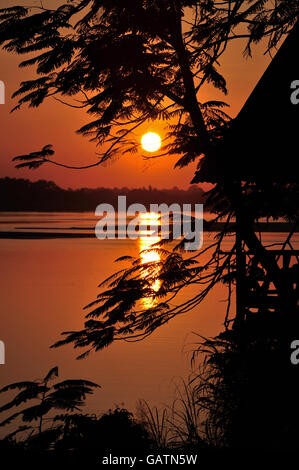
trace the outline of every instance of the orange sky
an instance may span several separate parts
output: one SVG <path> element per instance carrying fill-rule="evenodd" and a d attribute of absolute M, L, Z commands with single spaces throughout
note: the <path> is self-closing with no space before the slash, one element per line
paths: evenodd
<path fill-rule="evenodd" d="M 6 176 L 28 178 L 32 180 L 43 179 L 53 180 L 62 187 L 95 187 L 100 186 L 120 187 L 125 186 L 132 187 L 151 186 L 160 188 L 177 186 L 183 188 L 187 188 L 195 170 L 195 164 L 182 170 L 173 170 L 176 159 L 172 157 L 165 157 L 161 159 L 146 161 L 141 156 L 131 155 L 121 156 L 105 166 L 101 166 L 86 170 L 70 170 L 49 165 L 45 165 L 35 171 L 25 170 L 16 170 L 11 160 L 13 156 L 41 149 L 42 145 L 53 144 L 56 151 L 55 159 L 63 163 L 76 165 L 92 163 L 96 160 L 96 146 L 85 138 L 76 135 L 75 131 L 90 119 L 83 111 L 67 107 L 51 98 L 37 109 L 24 108 L 10 115 L 9 111 L 17 102 L 9 97 L 16 90 L 20 82 L 33 77 L 34 69 L 18 69 L 18 63 L 22 58 L 0 51 L 0 78 L 6 85 L 6 105 L 0 105 L 1 139 L 1 149 L 0 172 L 1 177 Z M 212 88 L 205 89 L 199 97 L 200 102 L 210 99 L 221 99 L 230 104 L 229 112 L 233 117 L 237 114 L 265 69 L 270 60 L 269 56 L 263 56 L 263 49 L 260 45 L 254 49 L 254 59 L 243 59 L 242 52 L 244 43 L 240 42 L 235 44 L 223 58 L 223 65 L 221 70 L 227 80 L 229 95 L 225 97 L 218 91 Z M 148 130 L 157 130 L 161 124 L 156 125 L 150 123 Z M 8 3 L 0 0 L 0 7 Z"/>

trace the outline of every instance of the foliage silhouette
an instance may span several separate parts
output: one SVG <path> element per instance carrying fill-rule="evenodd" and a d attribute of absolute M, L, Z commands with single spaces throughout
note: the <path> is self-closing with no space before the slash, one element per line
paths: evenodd
<path fill-rule="evenodd" d="M 81 409 L 86 393 L 91 393 L 96 384 L 80 380 L 68 380 L 49 386 L 49 382 L 57 377 L 58 368 L 52 368 L 44 379 L 33 382 L 18 382 L 4 387 L 0 392 L 7 392 L 17 390 L 22 390 L 12 401 L 1 407 L 2 412 L 40 397 L 39 411 L 35 411 L 32 406 L 22 410 L 19 415 L 27 422 L 34 420 L 38 422 L 37 426 L 30 425 L 18 426 L 17 416 L 13 415 L 2 422 L 3 426 L 10 423 L 15 425 L 16 429 L 0 440 L 1 457 L 6 455 L 15 462 L 35 462 L 37 458 L 46 458 L 53 462 L 61 463 L 97 463 L 108 456 L 137 456 L 144 459 L 147 455 L 165 451 L 169 454 L 188 451 L 199 451 L 198 442 L 202 450 L 208 447 L 202 438 L 196 437 L 193 430 L 189 432 L 191 420 L 190 415 L 196 420 L 195 403 L 190 398 L 193 392 L 186 383 L 180 392 L 179 401 L 184 404 L 184 415 L 180 413 L 180 407 L 176 401 L 171 409 L 163 411 L 161 416 L 156 408 L 152 408 L 145 402 L 141 400 L 137 417 L 124 408 L 116 408 L 100 415 L 82 414 Z M 56 391 L 64 390 L 63 398 L 52 398 Z M 52 408 L 48 414 L 44 409 L 47 402 L 51 403 Z M 63 413 L 56 414 L 50 412 L 57 409 Z M 41 423 L 41 417 L 43 421 L 43 427 Z"/>
<path fill-rule="evenodd" d="M 140 417 L 158 449 L 182 449 L 197 452 L 213 447 L 215 443 L 210 443 L 209 439 L 210 437 L 206 431 L 203 413 L 204 408 L 198 399 L 198 388 L 191 381 L 187 382 L 181 379 L 181 381 L 175 384 L 175 396 L 172 405 L 160 410 L 156 407 L 152 407 L 144 400 L 139 400 L 137 411 L 137 416 Z"/>
<path fill-rule="evenodd" d="M 194 351 L 193 360 L 199 363 L 199 367 L 192 380 L 197 405 L 205 419 L 206 442 L 219 448 L 272 450 L 295 450 L 298 434 L 296 425 L 299 415 L 296 391 L 298 384 L 298 370 L 290 362 L 290 339 L 298 328 L 298 319 L 291 322 L 283 322 L 279 313 L 265 312 L 251 318 L 239 329 L 227 330 L 212 339 L 199 338 L 198 348 Z"/>
<path fill-rule="evenodd" d="M 245 54 L 251 54 L 252 45 L 268 36 L 268 46 L 271 50 L 294 24 L 298 15 L 298 5 L 296 0 L 280 0 L 273 5 L 270 1 L 229 0 L 224 2 L 171 0 L 148 1 L 128 0 L 120 4 L 112 1 L 83 0 L 78 2 L 72 0 L 66 4 L 61 3 L 57 8 L 12 6 L 0 10 L 0 42 L 6 50 L 25 55 L 37 53 L 35 56 L 21 62 L 20 67 L 35 66 L 39 77 L 22 83 L 14 97 L 21 96 L 15 110 L 26 103 L 37 108 L 46 98 L 51 97 L 64 102 L 65 97 L 82 96 L 68 105 L 81 108 L 96 119 L 83 126 L 78 132 L 89 137 L 102 147 L 109 147 L 99 153 L 99 159 L 92 166 L 99 165 L 117 153 L 136 152 L 139 147 L 133 134 L 145 121 L 159 119 L 170 120 L 169 134 L 165 139 L 162 155 L 166 152 L 180 155 L 177 166 L 184 166 L 207 152 L 210 145 L 222 135 L 229 117 L 222 110 L 226 103 L 214 100 L 205 103 L 197 101 L 197 94 L 205 83 L 209 83 L 223 92 L 227 92 L 225 79 L 219 71 L 219 60 L 231 42 L 246 38 Z M 38 168 L 42 163 L 50 162 L 64 166 L 63 162 L 52 162 L 53 148 L 47 144 L 41 151 L 16 157 L 19 167 Z M 186 7 L 190 14 L 185 17 Z"/>
<path fill-rule="evenodd" d="M 126 1 L 120 2 L 83 0 L 62 5 L 55 9 L 14 7 L 0 10 L 0 40 L 5 49 L 25 55 L 36 51 L 39 55 L 22 62 L 21 66 L 36 65 L 39 78 L 22 83 L 15 96 L 21 96 L 17 108 L 26 103 L 35 108 L 51 96 L 63 102 L 66 98 L 82 99 L 67 104 L 86 110 L 94 119 L 78 131 L 95 141 L 100 148 L 98 161 L 78 168 L 98 166 L 118 153 L 137 152 L 139 147 L 135 133 L 148 120 L 165 119 L 168 129 L 160 156 L 172 153 L 179 155 L 178 167 L 198 159 L 199 172 L 230 130 L 231 120 L 223 110 L 226 105 L 223 101 L 202 102 L 198 94 L 207 83 L 226 93 L 226 82 L 220 71 L 219 60 L 233 41 L 246 39 L 245 55 L 251 55 L 252 45 L 268 37 L 267 51 L 273 49 L 295 23 L 299 14 L 298 1 L 230 0 L 222 2 L 165 0 Z M 82 331 L 70 331 L 55 346 L 69 343 L 86 350 L 78 357 L 83 358 L 93 350 L 98 351 L 116 340 L 140 340 L 174 317 L 197 307 L 218 282 L 228 283 L 228 306 L 225 322 L 225 344 L 217 339 L 207 344 L 208 365 L 212 380 L 203 391 L 214 391 L 209 397 L 209 422 L 215 441 L 232 446 L 240 446 L 237 429 L 245 430 L 246 422 L 238 420 L 238 412 L 247 419 L 258 414 L 251 412 L 261 405 L 255 392 L 252 403 L 235 364 L 244 362 L 244 378 L 255 388 L 263 372 L 252 365 L 258 365 L 257 356 L 268 357 L 268 350 L 261 347 L 258 330 L 267 318 L 264 340 L 284 366 L 289 365 L 288 348 L 292 328 L 282 332 L 274 326 L 284 321 L 293 328 L 296 324 L 298 289 L 298 266 L 281 266 L 278 255 L 271 253 L 272 244 L 263 243 L 253 224 L 263 217 L 283 217 L 298 225 L 298 184 L 224 181 L 220 180 L 209 194 L 208 203 L 218 219 L 225 218 L 226 224 L 215 242 L 200 252 L 191 254 L 181 254 L 182 242 L 174 251 L 163 242 L 152 249 L 159 252 L 160 262 L 144 263 L 141 257 L 131 260 L 131 266 L 118 272 L 101 285 L 105 287 L 96 300 L 88 306 L 91 310 Z M 263 290 L 272 284 L 277 292 L 277 307 L 269 309 L 263 302 L 254 314 L 244 308 L 240 318 L 231 317 L 230 307 L 233 286 L 240 277 L 237 253 L 244 255 L 246 249 L 249 253 L 249 260 L 245 267 L 245 283 L 263 300 Z M 47 145 L 41 151 L 16 157 L 17 164 L 34 168 L 46 163 L 69 167 L 52 159 Z M 230 221 L 237 218 L 238 240 L 228 253 L 223 248 L 224 238 L 231 234 Z M 174 304 L 177 295 L 185 286 L 198 285 L 198 293 L 181 304 Z M 278 439 L 283 433 L 281 418 L 276 425 L 267 416 L 264 420 L 264 435 L 273 424 Z M 296 380 L 295 372 L 286 367 L 285 382 L 292 388 Z M 293 229 L 285 241 L 277 245 L 282 255 L 292 243 Z M 268 408 L 272 412 L 280 391 L 271 389 L 273 396 Z M 140 302 L 144 296 L 152 298 L 152 308 L 143 308 Z M 275 384 L 275 367 L 270 356 L 270 383 Z M 189 20 L 184 15 L 187 6 L 192 12 Z M 296 403 L 293 396 L 287 417 Z M 293 422 L 286 436 L 295 432 Z M 260 433 L 256 445 L 264 445 Z M 160 289 L 152 288 L 158 280 Z M 240 398 L 231 406 L 239 392 Z M 217 381 L 215 389 L 214 368 Z"/>
<path fill-rule="evenodd" d="M 22 62 L 21 66 L 36 65 L 40 78 L 23 83 L 14 96 L 21 96 L 18 107 L 25 103 L 37 107 L 48 97 L 84 95 L 79 105 L 97 119 L 78 130 L 105 148 L 95 165 L 102 163 L 117 153 L 136 152 L 138 148 L 134 134 L 138 127 L 149 120 L 164 119 L 170 128 L 160 155 L 172 153 L 180 155 L 177 166 L 183 166 L 203 156 L 199 161 L 199 169 L 224 136 L 230 125 L 230 119 L 222 110 L 225 103 L 217 101 L 202 102 L 197 98 L 204 84 L 208 83 L 226 93 L 226 82 L 219 70 L 219 60 L 233 40 L 247 39 L 245 53 L 250 54 L 252 45 L 267 37 L 270 50 L 277 45 L 282 36 L 292 28 L 298 15 L 298 2 L 255 2 L 240 0 L 224 2 L 220 5 L 212 1 L 126 1 L 119 5 L 114 2 L 86 0 L 59 6 L 55 9 L 14 7 L 0 10 L 0 40 L 5 49 L 25 55 L 36 51 L 36 57 Z M 135 260 L 131 268 L 108 281 L 108 288 L 92 306 L 101 304 L 89 314 L 90 318 L 81 332 L 72 332 L 65 341 L 74 343 L 76 347 L 89 346 L 98 350 L 115 339 L 146 336 L 177 314 L 195 308 L 217 282 L 234 278 L 226 270 L 236 271 L 235 247 L 226 256 L 221 251 L 221 242 L 229 230 L 225 228 L 218 241 L 209 247 L 210 259 L 202 264 L 202 253 L 185 259 L 177 253 L 162 249 L 163 265 L 160 270 Z M 229 222 L 237 213 L 239 232 L 245 246 L 256 255 L 258 263 L 274 284 L 283 305 L 288 307 L 294 294 L 281 269 L 255 233 L 253 223 L 261 216 L 271 217 L 289 216 L 297 220 L 296 208 L 291 214 L 289 204 L 275 207 L 273 203 L 284 193 L 284 201 L 294 195 L 298 201 L 298 185 L 265 187 L 257 183 L 240 185 L 220 181 L 210 195 L 209 202 L 212 210 Z M 185 286 L 193 283 L 203 286 L 202 291 L 181 308 L 169 308 L 169 302 L 163 298 L 168 294 L 172 298 Z M 28 165 L 49 162 L 52 150 L 48 145 L 42 151 L 15 157 Z M 142 312 L 137 304 L 143 294 L 159 300 L 153 309 Z M 152 279 L 138 276 L 150 268 L 151 277 L 158 276 L 162 287 L 154 293 Z M 104 322 L 93 319 L 104 314 Z M 190 14 L 185 16 L 187 6 Z"/>
<path fill-rule="evenodd" d="M 208 447 L 201 424 L 194 392 L 196 388 L 185 382 L 176 385 L 176 398 L 173 404 L 160 412 L 156 407 L 152 408 L 145 400 L 140 400 L 137 411 L 136 417 L 126 409 L 117 407 L 99 416 L 81 413 L 81 408 L 84 403 L 86 393 L 92 393 L 92 388 L 99 387 L 95 384 L 80 380 L 67 380 L 49 387 L 48 384 L 57 377 L 58 371 L 56 367 L 51 369 L 44 379 L 33 382 L 19 382 L 5 386 L 0 392 L 21 391 L 12 401 L 1 407 L 1 413 L 32 400 L 39 399 L 38 411 L 33 410 L 33 405 L 22 410 L 18 416 L 27 422 L 37 421 L 37 426 L 30 425 L 18 426 L 17 416 L 13 415 L 3 421 L 1 425 L 6 425 L 10 423 L 17 428 L 0 440 L 0 447 L 5 451 L 11 452 L 14 448 L 17 453 L 39 451 L 46 453 L 53 450 L 59 459 L 65 452 L 99 459 L 110 454 L 115 455 L 144 455 L 148 452 L 189 450 L 204 449 Z M 61 398 L 53 397 L 53 390 L 68 390 L 63 395 L 63 404 Z M 51 402 L 52 407 L 47 414 L 44 410 L 46 402 Z M 57 410 L 61 413 L 56 414 L 50 411 Z"/>
<path fill-rule="evenodd" d="M 28 432 L 27 445 L 39 448 L 48 448 L 50 444 L 63 434 L 73 416 L 69 413 L 79 412 L 84 403 L 87 395 L 93 393 L 94 389 L 100 386 L 88 380 L 66 380 L 49 385 L 51 381 L 58 377 L 58 367 L 56 366 L 50 370 L 44 378 L 36 381 L 26 381 L 14 383 L 1 388 L 0 393 L 14 391 L 18 391 L 17 395 L 10 401 L 4 405 L 0 407 L 0 413 L 13 409 L 25 404 L 29 401 L 33 401 L 33 404 L 22 409 L 5 418 L 0 424 L 1 427 L 11 423 L 16 419 L 20 417 L 24 424 L 6 437 L 11 438 L 20 433 Z M 61 412 L 58 416 L 52 413 L 58 410 Z"/>

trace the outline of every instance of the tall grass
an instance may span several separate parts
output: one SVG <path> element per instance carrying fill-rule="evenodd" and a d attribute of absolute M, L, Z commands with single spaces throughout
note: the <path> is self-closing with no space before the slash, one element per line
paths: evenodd
<path fill-rule="evenodd" d="M 138 404 L 138 414 L 150 435 L 155 447 L 160 449 L 164 448 L 172 449 L 196 447 L 205 447 L 205 425 L 199 404 L 196 387 L 190 382 L 181 379 L 175 385 L 175 397 L 171 405 L 169 405 L 159 410 L 157 407 L 152 407 L 144 400 L 140 400 Z"/>
<path fill-rule="evenodd" d="M 147 401 L 143 400 L 139 400 L 137 410 L 138 415 L 144 425 L 150 436 L 154 444 L 157 449 L 163 449 L 167 447 L 169 442 L 170 431 L 168 417 L 168 412 L 166 408 L 160 410 L 156 407 L 151 408 Z"/>

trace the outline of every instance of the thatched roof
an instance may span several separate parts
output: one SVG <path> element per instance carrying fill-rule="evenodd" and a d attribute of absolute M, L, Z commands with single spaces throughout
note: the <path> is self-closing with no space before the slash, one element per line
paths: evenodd
<path fill-rule="evenodd" d="M 229 179 L 247 181 L 251 180 L 274 181 L 280 180 L 292 182 L 298 180 L 297 169 L 299 150 L 299 105 L 291 104 L 291 83 L 299 79 L 299 21 L 282 45 L 240 112 L 233 122 L 229 131 L 224 139 L 211 154 L 205 157 L 192 182 L 215 182 L 224 177 Z"/>

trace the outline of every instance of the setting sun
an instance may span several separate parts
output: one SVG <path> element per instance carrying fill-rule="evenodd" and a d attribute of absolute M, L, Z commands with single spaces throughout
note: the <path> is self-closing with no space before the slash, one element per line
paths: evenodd
<path fill-rule="evenodd" d="M 149 133 L 144 134 L 141 140 L 142 148 L 148 152 L 154 152 L 158 150 L 161 146 L 161 140 L 160 136 L 156 133 L 152 132 L 147 132 Z"/>

